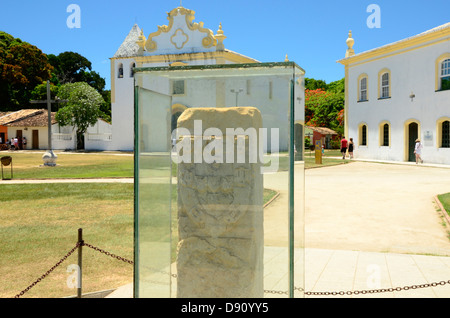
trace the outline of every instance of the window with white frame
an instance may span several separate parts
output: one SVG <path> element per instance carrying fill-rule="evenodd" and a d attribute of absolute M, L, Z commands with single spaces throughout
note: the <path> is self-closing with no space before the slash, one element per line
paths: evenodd
<path fill-rule="evenodd" d="M 440 69 L 440 90 L 450 90 L 450 59 L 445 59 L 447 60 L 442 61 Z"/>
<path fill-rule="evenodd" d="M 381 93 L 380 98 L 386 98 L 390 97 L 390 77 L 388 72 L 384 73 L 383 73 L 381 77 Z"/>
<path fill-rule="evenodd" d="M 360 101 L 366 101 L 368 100 L 367 95 L 367 77 L 364 77 L 360 79 Z"/>

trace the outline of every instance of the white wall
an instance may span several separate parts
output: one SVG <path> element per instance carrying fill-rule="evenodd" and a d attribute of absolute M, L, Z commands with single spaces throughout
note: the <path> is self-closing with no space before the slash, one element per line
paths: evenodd
<path fill-rule="evenodd" d="M 27 145 L 26 150 L 32 149 L 33 142 L 32 133 L 33 135 L 33 130 L 38 130 L 39 145 L 38 149 L 43 150 L 47 150 L 48 148 L 48 132 L 47 127 L 8 127 L 8 139 L 12 140 L 11 139 L 17 136 L 17 132 L 18 130 L 22 130 L 22 137 L 25 137 L 27 140 Z"/>
<path fill-rule="evenodd" d="M 433 141 L 431 145 L 425 144 L 422 157 L 426 162 L 450 164 L 450 149 L 439 149 L 437 140 L 436 123 L 438 119 L 444 116 L 450 117 L 450 91 L 444 91 L 436 92 L 435 85 L 435 64 L 438 57 L 445 53 L 450 52 L 450 41 L 440 43 L 351 67 L 349 71 L 349 109 L 348 114 L 349 138 L 353 137 L 356 145 L 361 144 L 358 135 L 358 126 L 364 122 L 368 127 L 368 147 L 357 146 L 355 153 L 355 158 L 364 158 L 405 161 L 406 157 L 405 134 L 405 123 L 410 120 L 418 120 L 421 140 L 423 141 L 425 132 L 433 133 Z M 378 72 L 387 67 L 391 74 L 391 98 L 378 100 Z M 358 102 L 358 77 L 364 73 L 368 74 L 369 102 Z M 388 148 L 380 146 L 379 135 L 379 126 L 382 121 L 389 121 L 391 128 L 391 144 Z M 411 101 L 410 95 L 413 91 L 416 97 Z"/>
<path fill-rule="evenodd" d="M 61 127 L 57 124 L 53 124 L 52 127 L 52 148 L 55 150 L 71 150 L 76 149 L 76 133 L 73 128 L 74 127 L 69 126 Z M 47 136 L 44 137 L 47 138 Z"/>
<path fill-rule="evenodd" d="M 134 148 L 134 77 L 130 77 L 130 68 L 134 60 L 130 59 L 119 59 L 114 61 L 115 72 L 114 77 L 115 88 L 113 91 L 115 95 L 112 104 L 112 135 L 111 150 L 117 150 L 132 151 Z M 118 69 L 121 62 L 124 68 L 124 74 L 123 78 L 118 78 Z"/>
<path fill-rule="evenodd" d="M 112 143 L 112 125 L 100 119 L 99 119 L 95 125 L 88 128 L 85 135 L 85 150 L 113 150 Z"/>

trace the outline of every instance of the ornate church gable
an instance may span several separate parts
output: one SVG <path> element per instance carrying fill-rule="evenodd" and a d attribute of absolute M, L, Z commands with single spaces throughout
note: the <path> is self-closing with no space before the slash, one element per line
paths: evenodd
<path fill-rule="evenodd" d="M 195 19 L 195 11 L 182 7 L 178 7 L 168 13 L 169 25 L 159 26 L 157 31 L 149 35 L 146 40 L 142 33 L 138 44 L 145 55 L 176 54 L 188 53 L 207 52 L 215 51 L 218 42 L 212 31 L 204 27 L 202 22 L 197 23 L 192 21 Z"/>

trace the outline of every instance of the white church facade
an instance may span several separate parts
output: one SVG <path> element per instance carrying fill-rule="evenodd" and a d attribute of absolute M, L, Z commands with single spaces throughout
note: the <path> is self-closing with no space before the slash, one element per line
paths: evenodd
<path fill-rule="evenodd" d="M 225 48 L 223 41 L 226 39 L 220 23 L 216 34 L 210 29 L 205 28 L 202 22 L 193 22 L 195 18 L 194 11 L 179 6 L 167 13 L 168 25 L 158 26 L 156 31 L 146 37 L 142 29 L 136 23 L 111 60 L 112 139 L 96 146 L 98 150 L 109 150 L 132 151 L 134 147 L 134 115 L 135 83 L 134 68 L 207 65 L 240 64 L 261 63 L 256 60 Z M 170 93 L 172 97 L 172 115 L 177 114 L 190 107 L 212 107 L 253 106 L 245 104 L 247 96 L 252 93 L 252 84 L 251 79 L 239 81 L 239 92 L 233 92 L 227 87 L 221 87 L 227 95 L 203 105 L 192 105 L 193 87 L 187 87 L 186 81 L 173 81 L 170 88 Z M 304 114 L 304 70 L 296 82 L 296 107 L 299 111 L 295 122 L 303 124 Z M 264 79 L 269 96 L 272 90 L 276 91 L 275 82 L 269 77 Z M 270 98 L 265 98 L 267 103 L 271 103 Z M 286 118 L 286 131 L 289 122 Z M 194 100 L 200 100 L 197 95 Z M 236 100 L 239 93 L 239 102 Z"/>
<path fill-rule="evenodd" d="M 346 94 L 345 115 L 345 137 L 353 139 L 356 147 L 355 158 L 397 161 L 403 162 L 414 161 L 414 147 L 416 139 L 420 139 L 423 146 L 422 158 L 425 162 L 450 165 L 450 22 L 443 25 L 409 38 L 355 55 L 353 48 L 354 41 L 350 32 L 347 42 L 348 48 L 345 58 L 337 61 L 345 66 Z"/>

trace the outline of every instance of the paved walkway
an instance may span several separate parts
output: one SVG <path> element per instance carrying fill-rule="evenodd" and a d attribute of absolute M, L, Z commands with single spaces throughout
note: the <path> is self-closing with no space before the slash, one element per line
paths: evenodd
<path fill-rule="evenodd" d="M 404 298 L 408 297 L 421 298 L 450 298 L 450 257 L 446 257 L 389 253 L 379 253 L 358 251 L 319 249 L 306 248 L 304 251 L 296 250 L 296 256 L 295 268 L 299 273 L 304 266 L 304 284 L 306 292 L 334 292 L 363 291 L 378 289 L 401 288 L 416 285 L 438 283 L 436 287 L 418 288 L 406 290 L 402 289 L 390 292 L 343 295 L 308 295 L 304 298 L 317 298 L 321 297 L 344 298 Z M 266 291 L 265 298 L 286 298 L 288 287 L 288 273 L 285 269 L 287 262 L 287 250 L 279 247 L 266 247 L 264 253 L 264 266 L 265 276 L 264 287 Z M 131 283 L 116 290 L 106 298 L 131 298 L 133 294 L 133 284 Z M 304 285 L 299 281 L 303 278 L 299 275 L 296 279 L 295 287 Z M 172 279 L 172 294 L 176 289 L 176 279 Z M 303 297 L 304 295 L 296 291 L 294 297 Z M 448 283 L 444 285 L 438 285 L 443 280 Z M 171 273 L 176 274 L 175 267 Z M 304 252 L 304 263 L 301 256 Z M 162 288 L 167 291 L 168 286 Z"/>
<path fill-rule="evenodd" d="M 306 204 L 305 222 L 306 254 L 306 290 L 317 291 L 362 290 L 374 285 L 380 288 L 392 288 L 446 281 L 450 283 L 450 227 L 445 226 L 445 219 L 437 209 L 435 195 L 450 192 L 450 167 L 430 164 L 426 165 L 418 165 L 409 163 L 371 162 L 361 160 L 347 165 L 307 170 L 305 174 Z M 357 297 L 450 297 L 450 284 L 435 287 Z"/>

